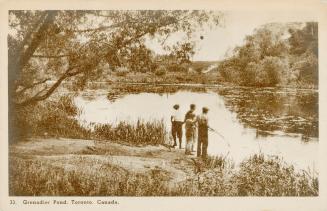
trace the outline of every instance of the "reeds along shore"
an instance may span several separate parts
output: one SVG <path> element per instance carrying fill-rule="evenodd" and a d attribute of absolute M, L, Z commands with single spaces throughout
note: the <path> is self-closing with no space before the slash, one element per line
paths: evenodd
<path fill-rule="evenodd" d="M 98 140 L 110 140 L 119 142 L 123 142 L 135 145 L 156 145 L 165 143 L 165 139 L 166 131 L 165 126 L 162 120 L 154 120 L 151 122 L 146 122 L 139 119 L 136 124 L 132 124 L 125 121 L 119 122 L 115 127 L 110 124 L 97 124 L 94 126 L 94 130 L 92 134 L 93 137 Z"/>
<path fill-rule="evenodd" d="M 81 157 L 76 160 L 71 162 L 81 166 L 72 170 L 68 170 L 63 167 L 54 166 L 45 161 L 35 160 L 27 160 L 16 157 L 11 157 L 9 165 L 9 191 L 11 196 L 318 196 L 318 178 L 307 172 L 307 171 L 295 172 L 293 166 L 283 163 L 282 159 L 277 157 L 273 158 L 269 158 L 261 154 L 255 154 L 242 162 L 239 168 L 234 168 L 230 163 L 231 161 L 221 157 L 211 157 L 206 163 L 198 164 L 203 166 L 199 168 L 195 164 L 194 168 L 201 171 L 194 171 L 194 175 L 173 186 L 169 185 L 169 179 L 168 172 L 156 169 L 152 169 L 145 173 L 135 173 L 114 164 L 103 163 L 99 160 L 91 160 Z"/>
<path fill-rule="evenodd" d="M 34 107 L 33 106 L 34 112 L 27 112 L 28 108 L 18 111 L 14 119 L 16 130 L 21 132 L 16 134 L 15 141 L 16 142 L 29 137 L 55 137 L 72 138 L 85 139 L 108 140 L 116 142 L 122 142 L 134 145 L 156 145 L 165 143 L 166 129 L 163 120 L 155 120 L 148 122 L 140 119 L 134 124 L 124 121 L 117 122 L 116 124 L 90 124 L 86 126 L 82 126 L 77 119 L 76 116 L 80 115 L 83 111 L 76 107 L 71 97 L 67 96 L 63 96 L 57 101 L 49 101 L 40 103 Z M 19 134 L 22 136 L 17 136 Z"/>

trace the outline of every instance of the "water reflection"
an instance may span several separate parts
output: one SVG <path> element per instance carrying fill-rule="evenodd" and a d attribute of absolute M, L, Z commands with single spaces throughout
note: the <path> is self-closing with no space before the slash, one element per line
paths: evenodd
<path fill-rule="evenodd" d="M 225 101 L 225 105 L 232 111 L 237 113 L 238 119 L 247 126 L 258 129 L 257 134 L 264 136 L 272 134 L 268 132 L 281 131 L 288 133 L 292 133 L 301 134 L 303 140 L 307 140 L 311 137 L 318 137 L 318 93 L 310 90 L 305 91 L 300 89 L 300 91 L 289 89 L 227 89 L 218 89 L 219 95 L 223 96 Z"/>
<path fill-rule="evenodd" d="M 313 140 L 306 143 L 301 140 L 304 135 L 316 136 L 318 129 L 314 121 L 318 114 L 315 103 L 315 96 L 303 95 L 296 93 L 279 93 L 272 90 L 259 92 L 255 91 L 246 93 L 246 90 L 234 90 L 221 89 L 204 92 L 179 91 L 164 94 L 148 93 L 138 93 L 123 95 L 113 101 L 108 99 L 107 94 L 101 94 L 92 99 L 87 98 L 80 96 L 75 99 L 76 104 L 84 110 L 83 114 L 79 117 L 81 122 L 88 123 L 110 123 L 114 124 L 121 120 L 135 122 L 140 118 L 145 120 L 160 119 L 164 120 L 168 129 L 170 126 L 170 115 L 174 104 L 178 103 L 182 112 L 186 113 L 191 103 L 197 104 L 197 113 L 199 114 L 203 106 L 209 107 L 210 125 L 222 134 L 229 143 L 230 147 L 227 144 L 221 137 L 214 133 L 209 133 L 209 154 L 221 154 L 230 156 L 237 164 L 247 157 L 251 154 L 261 152 L 272 155 L 278 155 L 284 157 L 285 161 L 293 164 L 297 167 L 303 168 L 312 167 L 317 160 L 318 142 Z M 310 102 L 314 106 L 309 106 Z M 313 129 L 317 128 L 317 132 Z"/>

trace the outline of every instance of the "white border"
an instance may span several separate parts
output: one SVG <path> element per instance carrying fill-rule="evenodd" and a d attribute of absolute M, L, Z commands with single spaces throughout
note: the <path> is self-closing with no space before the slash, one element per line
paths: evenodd
<path fill-rule="evenodd" d="M 38 210 L 42 211 L 59 210 L 141 210 L 186 210 L 190 211 L 207 210 L 290 210 L 304 211 L 311 210 L 322 210 L 327 211 L 326 161 L 327 152 L 326 139 L 326 117 L 327 99 L 325 82 L 327 78 L 327 1 L 291 0 L 265 1 L 253 0 L 249 1 L 233 0 L 228 1 L 208 0 L 176 0 L 172 1 L 164 0 L 153 1 L 147 0 L 140 0 L 136 1 L 130 0 L 113 0 L 101 1 L 73 0 L 69 1 L 65 0 L 49 1 L 16 0 L 12 1 L 0 2 L 0 21 L 1 25 L 0 36 L 0 61 L 1 65 L 0 74 L 0 95 L 1 99 L 0 110 L 0 146 L 0 210 L 8 211 L 15 210 Z M 104 199 L 104 197 L 8 197 L 8 141 L 7 118 L 8 111 L 7 96 L 7 40 L 8 10 L 12 9 L 194 9 L 227 10 L 239 11 L 243 10 L 252 11 L 261 10 L 269 12 L 275 11 L 296 12 L 309 12 L 319 23 L 319 112 L 320 122 L 319 127 L 320 131 L 319 140 L 319 186 L 320 190 L 319 197 L 106 197 L 106 199 L 114 199 L 119 202 L 119 205 L 73 205 L 68 206 L 62 205 L 23 205 L 9 205 L 10 199 L 15 199 L 16 203 L 24 199 L 44 199 L 48 200 L 57 199 L 90 199 L 94 201 L 98 199 Z"/>

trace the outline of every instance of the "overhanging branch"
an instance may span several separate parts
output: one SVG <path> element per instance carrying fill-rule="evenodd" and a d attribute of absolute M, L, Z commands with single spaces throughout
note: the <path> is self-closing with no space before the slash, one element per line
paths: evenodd
<path fill-rule="evenodd" d="M 32 57 L 41 58 L 57 58 L 68 57 L 69 55 L 68 54 L 58 55 L 41 55 L 35 54 L 37 55 L 32 55 Z"/>
<path fill-rule="evenodd" d="M 39 92 L 32 97 L 21 102 L 15 103 L 18 107 L 22 107 L 31 104 L 47 99 L 60 85 L 66 78 L 72 77 L 77 75 L 83 72 L 83 70 L 72 71 L 77 68 L 75 67 L 77 66 L 69 68 L 61 77 L 58 78 L 58 79 L 48 90 L 44 89 Z M 152 33 L 153 33 L 153 27 L 149 26 L 149 28 L 147 28 L 142 32 L 129 39 L 124 41 L 121 45 L 117 46 L 112 46 L 109 48 L 113 48 L 120 49 L 125 47 L 136 41 L 147 34 Z M 170 25 L 175 24 L 178 22 L 176 19 L 171 19 L 163 22 L 156 27 L 155 26 L 156 30 Z M 34 56 L 42 58 L 58 58 L 63 57 L 68 55 L 34 55 Z M 93 34 L 97 30 L 102 30 L 108 27 L 101 27 L 97 29 L 88 30 L 88 31 L 92 31 Z M 96 59 L 99 60 L 107 55 L 106 54 L 102 54 Z M 82 49 L 87 44 L 85 44 L 78 50 L 82 50 Z M 119 24 L 123 24 L 124 23 L 120 23 L 115 26 L 119 28 Z M 112 24 L 109 28 L 114 26 Z M 86 64 L 85 64 L 84 66 L 90 66 Z M 44 91 L 46 91 L 45 93 L 41 95 Z M 93 63 L 92 66 L 96 66 Z M 35 48 L 33 52 L 34 54 L 34 52 L 36 48 Z"/>
<path fill-rule="evenodd" d="M 48 79 L 45 79 L 41 81 L 30 84 L 32 85 L 27 86 L 16 92 L 16 94 L 21 94 L 27 90 L 35 87 L 38 85 L 42 84 L 50 80 L 50 78 L 46 78 Z"/>
<path fill-rule="evenodd" d="M 40 92 L 36 94 L 32 97 L 22 102 L 17 103 L 15 104 L 19 107 L 22 107 L 33 103 L 47 99 L 60 85 L 66 78 L 74 76 L 83 72 L 81 71 L 70 72 L 75 68 L 70 68 L 66 70 L 66 71 L 48 90 L 45 94 L 41 95 L 40 96 Z M 42 92 L 44 91 L 43 89 Z"/>

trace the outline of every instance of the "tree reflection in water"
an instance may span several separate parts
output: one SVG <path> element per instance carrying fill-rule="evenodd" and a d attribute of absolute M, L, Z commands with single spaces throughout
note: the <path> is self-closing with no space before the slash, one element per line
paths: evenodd
<path fill-rule="evenodd" d="M 307 140 L 310 137 L 318 138 L 318 92 L 311 90 L 278 89 L 263 88 L 218 88 L 218 94 L 224 97 L 226 107 L 237 114 L 237 118 L 247 127 L 257 128 L 257 136 L 266 136 L 271 134 L 271 132 L 281 131 L 287 133 L 292 133 L 301 134 L 303 140 Z"/>

